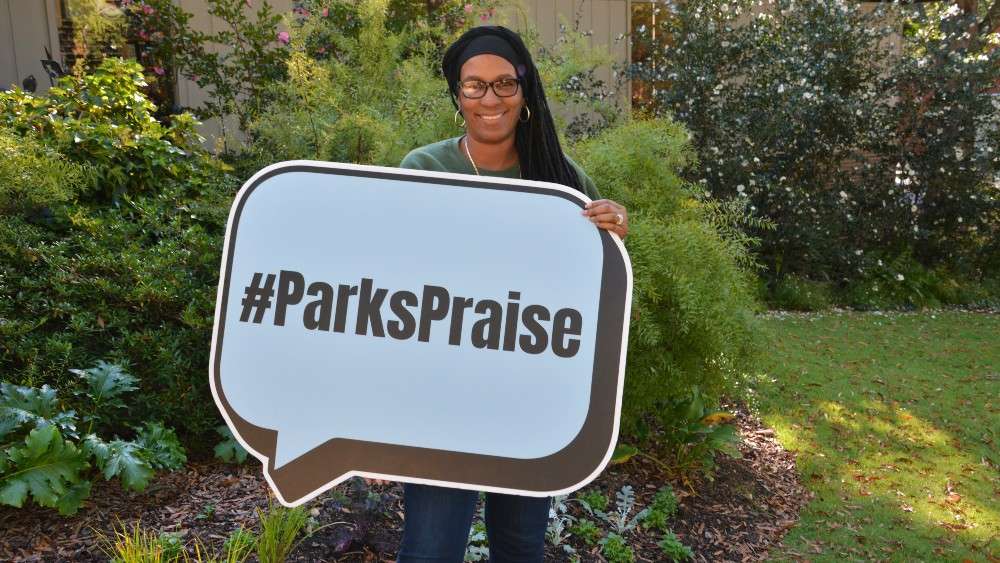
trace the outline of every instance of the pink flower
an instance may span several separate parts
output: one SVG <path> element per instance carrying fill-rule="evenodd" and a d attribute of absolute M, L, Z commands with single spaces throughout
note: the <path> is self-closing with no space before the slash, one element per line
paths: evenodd
<path fill-rule="evenodd" d="M 324 47 L 320 47 L 317 49 L 317 53 L 319 54 L 323 54 L 326 52 L 326 48 Z"/>
<path fill-rule="evenodd" d="M 152 6 L 148 5 L 143 5 L 142 8 L 143 13 L 147 15 L 151 15 L 151 14 L 155 13 L 155 9 Z"/>
<path fill-rule="evenodd" d="M 145 30 L 141 30 L 138 32 L 138 36 L 143 40 L 148 40 L 149 36 L 148 34 Z"/>
<path fill-rule="evenodd" d="M 277 35 L 277 41 L 285 45 L 288 45 L 290 41 L 290 34 L 286 31 L 280 31 Z"/>
<path fill-rule="evenodd" d="M 329 8 L 324 8 L 322 11 L 322 16 L 325 17 L 329 17 Z"/>
<path fill-rule="evenodd" d="M 486 22 L 489 18 L 489 15 L 486 13 L 484 13 L 480 15 L 480 19 L 482 22 Z"/>
<path fill-rule="evenodd" d="M 159 66 L 154 66 L 152 70 L 154 71 L 154 73 L 161 76 L 165 74 L 165 72 L 163 68 Z"/>
<path fill-rule="evenodd" d="M 465 4 L 464 9 L 465 12 L 468 13 L 472 13 L 473 9 L 473 8 L 472 4 Z"/>

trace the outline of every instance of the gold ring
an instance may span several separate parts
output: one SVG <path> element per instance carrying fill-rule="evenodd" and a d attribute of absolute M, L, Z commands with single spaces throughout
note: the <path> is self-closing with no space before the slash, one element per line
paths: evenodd
<path fill-rule="evenodd" d="M 621 213 L 617 213 L 616 216 L 616 222 L 615 224 L 621 226 L 624 220 L 624 219 L 623 215 Z"/>

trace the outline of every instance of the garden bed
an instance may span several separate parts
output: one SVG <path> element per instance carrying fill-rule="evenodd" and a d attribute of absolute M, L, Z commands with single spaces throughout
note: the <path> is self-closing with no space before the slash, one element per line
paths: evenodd
<path fill-rule="evenodd" d="M 114 483 L 97 483 L 90 498 L 76 516 L 67 518 L 35 506 L 22 509 L 0 508 L 0 559 L 19 561 L 104 561 L 108 558 L 101 552 L 99 533 L 110 534 L 119 522 L 130 526 L 138 521 L 147 529 L 173 533 L 190 546 L 196 538 L 216 551 L 233 529 L 257 526 L 256 509 L 268 507 L 268 489 L 256 461 L 240 466 L 213 463 L 189 465 L 185 470 L 161 475 L 142 493 L 128 493 Z M 743 437 L 742 459 L 720 458 L 714 480 L 697 483 L 691 488 L 673 482 L 680 506 L 670 525 L 681 541 L 693 549 L 697 561 L 743 561 L 763 559 L 796 520 L 798 512 L 809 496 L 796 477 L 794 456 L 783 450 L 773 438 L 773 432 L 740 407 L 729 407 L 737 413 L 736 422 Z M 293 553 L 291 561 L 394 561 L 402 524 L 401 486 L 393 484 L 371 489 L 379 494 L 378 501 L 371 501 L 363 486 L 344 485 L 308 504 L 314 528 L 321 528 L 303 541 Z M 640 457 L 608 468 L 587 490 L 598 489 L 610 498 L 626 484 L 635 488 L 637 507 L 646 507 L 657 490 L 665 484 L 655 464 Z M 626 536 L 639 561 L 660 561 L 659 535 L 639 528 Z M 602 561 L 599 546 L 588 547 L 573 536 L 569 540 L 584 561 Z M 547 545 L 546 561 L 568 561 L 561 548 Z M 571 514 L 583 515 L 577 504 L 571 503 Z"/>

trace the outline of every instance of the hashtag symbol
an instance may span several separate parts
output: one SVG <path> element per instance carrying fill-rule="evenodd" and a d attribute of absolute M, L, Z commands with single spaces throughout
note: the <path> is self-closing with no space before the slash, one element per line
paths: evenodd
<path fill-rule="evenodd" d="M 268 274 L 262 288 L 261 285 L 261 279 L 263 274 L 258 272 L 254 274 L 250 285 L 245 288 L 244 298 L 241 303 L 243 307 L 240 322 L 247 322 L 252 311 L 254 314 L 253 323 L 260 324 L 266 311 L 271 305 L 271 300 L 274 296 L 274 292 L 273 288 L 275 280 L 275 274 Z"/>

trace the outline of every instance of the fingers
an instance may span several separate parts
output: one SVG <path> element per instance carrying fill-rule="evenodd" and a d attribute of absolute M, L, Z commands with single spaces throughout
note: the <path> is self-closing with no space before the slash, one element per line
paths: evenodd
<path fill-rule="evenodd" d="M 611 200 L 603 199 L 593 201 L 585 207 L 582 213 L 598 227 L 613 232 L 624 238 L 628 232 L 628 218 L 626 209 L 619 204 Z"/>
<path fill-rule="evenodd" d="M 623 225 L 617 225 L 613 223 L 598 223 L 595 225 L 599 228 L 613 232 L 617 234 L 621 238 L 625 238 L 628 233 L 628 228 Z"/>

